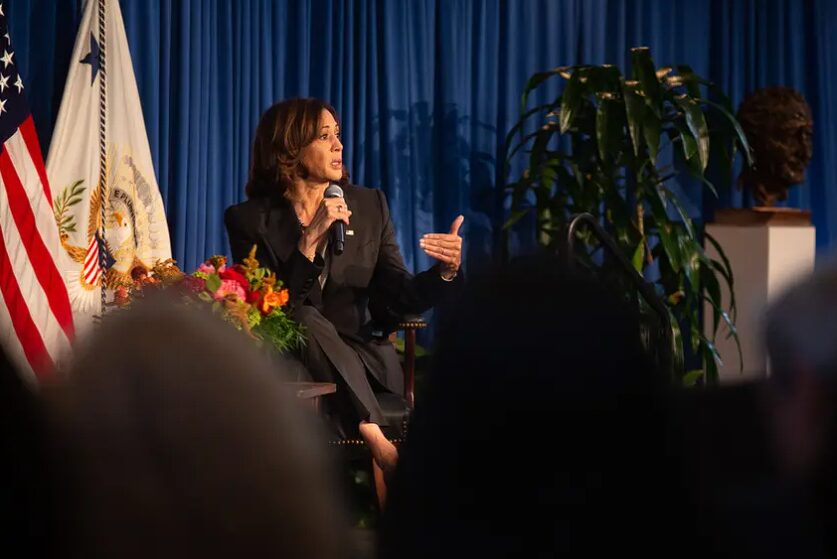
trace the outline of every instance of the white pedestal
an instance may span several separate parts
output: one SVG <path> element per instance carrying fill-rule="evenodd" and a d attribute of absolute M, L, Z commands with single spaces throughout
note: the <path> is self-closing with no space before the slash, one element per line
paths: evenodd
<path fill-rule="evenodd" d="M 815 258 L 815 228 L 810 225 L 799 225 L 798 218 L 795 223 L 781 220 L 777 223 L 766 219 L 762 222 L 740 224 L 726 223 L 706 224 L 706 231 L 715 238 L 724 250 L 732 267 L 737 308 L 736 328 L 740 339 L 743 361 L 743 372 L 739 367 L 739 360 L 735 340 L 727 337 L 729 331 L 722 319 L 715 342 L 724 364 L 719 369 L 720 383 L 731 383 L 765 378 L 769 373 L 766 353 L 762 341 L 762 320 L 768 304 L 796 279 L 813 271 Z M 704 304 L 704 331 L 710 338 L 713 318 L 711 306 Z M 728 309 L 730 298 L 724 282 L 721 277 L 723 308 Z M 708 256 L 720 260 L 712 244 L 705 243 Z"/>

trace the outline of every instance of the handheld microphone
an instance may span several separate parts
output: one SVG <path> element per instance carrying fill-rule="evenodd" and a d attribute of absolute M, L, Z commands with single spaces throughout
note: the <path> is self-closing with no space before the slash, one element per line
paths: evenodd
<path fill-rule="evenodd" d="M 332 249 L 333 255 L 339 255 L 343 253 L 345 246 L 345 222 L 337 220 L 332 223 L 330 230 L 330 242 Z M 337 184 L 332 182 L 327 187 L 324 194 L 324 198 L 343 198 L 344 194 L 342 188 Z"/>

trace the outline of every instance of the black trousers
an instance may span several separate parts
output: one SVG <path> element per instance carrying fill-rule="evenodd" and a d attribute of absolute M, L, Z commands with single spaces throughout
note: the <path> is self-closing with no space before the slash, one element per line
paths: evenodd
<path fill-rule="evenodd" d="M 386 421 L 372 387 L 374 380 L 357 351 L 341 337 L 331 322 L 312 306 L 303 306 L 294 312 L 294 318 L 306 328 L 307 343 L 298 356 L 314 382 L 334 382 L 337 386 L 337 393 L 324 399 L 324 405 L 344 437 L 357 435 L 359 422 L 364 420 L 386 426 Z"/>

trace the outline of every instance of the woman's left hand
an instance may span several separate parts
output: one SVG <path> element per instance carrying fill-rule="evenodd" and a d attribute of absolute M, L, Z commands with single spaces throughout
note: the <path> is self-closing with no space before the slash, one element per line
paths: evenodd
<path fill-rule="evenodd" d="M 449 234 L 435 233 L 425 234 L 421 239 L 419 244 L 426 254 L 438 260 L 441 264 L 440 268 L 443 277 L 447 279 L 452 279 L 458 271 L 461 264 L 462 239 L 459 235 L 459 230 L 464 220 L 464 215 L 459 215 L 452 223 Z"/>

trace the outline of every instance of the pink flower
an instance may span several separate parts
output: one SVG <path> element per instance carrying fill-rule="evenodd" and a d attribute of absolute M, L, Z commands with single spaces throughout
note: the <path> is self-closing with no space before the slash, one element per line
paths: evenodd
<path fill-rule="evenodd" d="M 227 266 L 223 265 L 217 270 L 215 268 L 211 263 L 205 262 L 198 267 L 197 272 L 201 272 L 209 275 L 212 274 L 224 272 Z"/>
<path fill-rule="evenodd" d="M 238 299 L 245 300 L 246 296 L 245 290 L 243 288 L 236 280 L 222 280 L 219 288 L 213 295 L 214 300 L 220 300 L 229 295 L 236 295 Z"/>

